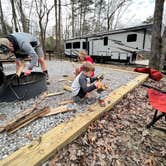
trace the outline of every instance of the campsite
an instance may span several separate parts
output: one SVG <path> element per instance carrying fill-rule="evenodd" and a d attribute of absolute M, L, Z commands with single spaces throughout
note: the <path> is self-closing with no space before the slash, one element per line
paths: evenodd
<path fill-rule="evenodd" d="M 166 33 L 164 0 L 155 0 L 143 2 L 143 0 L 86 0 L 82 1 L 70 0 L 60 0 L 56 1 L 48 0 L 24 0 L 8 1 L 0 0 L 0 107 L 0 166 L 116 166 L 166 166 L 166 55 Z"/>

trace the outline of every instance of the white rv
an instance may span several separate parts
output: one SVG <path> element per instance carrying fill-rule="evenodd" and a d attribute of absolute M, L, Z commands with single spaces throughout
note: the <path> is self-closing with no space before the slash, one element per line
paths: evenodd
<path fill-rule="evenodd" d="M 122 29 L 112 31 L 105 33 L 100 33 L 82 37 L 78 38 L 69 39 L 65 41 L 65 55 L 69 57 L 77 57 L 77 55 L 78 51 L 82 50 L 86 50 L 90 56 L 92 56 L 93 59 L 98 62 L 100 61 L 104 62 L 109 61 L 120 61 L 129 63 L 133 61 L 134 59 L 135 53 L 139 52 L 140 51 L 150 51 L 151 43 L 151 38 L 152 24 L 147 24 L 149 25 L 144 25 Z"/>

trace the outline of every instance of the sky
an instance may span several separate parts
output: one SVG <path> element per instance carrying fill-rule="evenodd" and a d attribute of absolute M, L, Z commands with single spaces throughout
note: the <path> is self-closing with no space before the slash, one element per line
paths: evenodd
<path fill-rule="evenodd" d="M 121 24 L 125 27 L 134 26 L 141 24 L 144 21 L 150 16 L 153 16 L 155 4 L 155 0 L 132 0 L 132 1 L 128 8 L 124 11 L 122 17 L 121 15 L 120 20 Z M 62 17 L 64 22 L 65 22 L 66 14 L 68 14 L 69 9 L 68 9 L 65 7 L 64 6 L 62 14 L 63 13 Z M 62 3 L 67 3 L 68 0 L 61 0 L 65 2 Z"/>
<path fill-rule="evenodd" d="M 124 27 L 128 27 L 140 25 L 143 21 L 145 21 L 149 16 L 153 16 L 155 4 L 155 0 L 132 0 L 132 2 L 129 7 L 125 10 L 120 18 L 120 22 L 123 26 Z M 63 6 L 62 9 L 62 18 L 64 25 L 66 21 L 66 15 L 68 15 L 70 10 L 69 8 Z M 51 29 L 53 27 L 54 23 L 54 12 L 52 12 L 52 15 L 50 15 L 48 27 L 48 29 Z M 71 1 L 69 0 L 62 0 L 62 4 L 67 4 Z M 7 2 L 9 3 L 9 0 L 1 0 L 3 5 L 5 4 L 7 5 L 6 1 Z M 53 2 L 53 0 L 48 0 L 49 3 L 47 4 L 52 4 Z M 9 13 L 10 7 L 8 6 L 6 13 Z M 12 15 L 9 15 L 6 17 L 10 17 Z"/>
<path fill-rule="evenodd" d="M 155 5 L 155 0 L 133 0 L 131 5 L 129 7 L 126 12 L 121 19 L 122 23 L 127 25 L 129 26 L 136 25 L 140 24 L 141 22 L 146 20 L 146 18 L 150 17 L 148 16 L 153 16 Z"/>

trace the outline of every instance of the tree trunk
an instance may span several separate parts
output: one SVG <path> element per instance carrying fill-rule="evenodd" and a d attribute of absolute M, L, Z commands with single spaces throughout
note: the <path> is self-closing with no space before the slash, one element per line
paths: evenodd
<path fill-rule="evenodd" d="M 12 8 L 12 16 L 14 21 L 15 31 L 18 32 L 18 31 L 17 20 L 16 22 L 17 18 L 16 11 L 15 12 L 15 7 L 14 0 L 10 0 Z"/>
<path fill-rule="evenodd" d="M 59 20 L 58 24 L 59 22 L 58 29 L 58 33 L 59 31 L 58 37 L 59 35 L 58 39 L 59 38 L 58 48 L 59 47 L 58 49 L 60 53 L 61 51 L 61 0 L 59 0 L 59 19 L 57 20 Z"/>
<path fill-rule="evenodd" d="M 21 20 L 23 31 L 23 32 L 27 32 L 28 34 L 29 30 L 29 26 L 28 19 L 26 17 L 24 11 L 23 13 L 22 0 L 19 0 L 19 8 Z"/>
<path fill-rule="evenodd" d="M 75 21 L 75 14 L 74 16 L 75 10 L 74 5 L 74 1 L 73 0 L 71 1 L 72 9 L 72 17 L 71 15 L 72 18 L 71 23 L 72 21 L 71 25 L 72 23 L 72 36 L 74 39 L 75 33 L 75 25 L 74 27 Z"/>
<path fill-rule="evenodd" d="M 83 23 L 82 19 L 83 21 L 83 10 L 82 5 L 81 3 L 80 10 L 80 25 L 79 30 L 80 28 L 79 32 L 79 36 L 81 36 L 83 33 L 83 26 L 82 28 L 83 24 L 82 21 Z"/>
<path fill-rule="evenodd" d="M 162 43 L 161 56 L 160 69 L 162 69 L 164 65 L 165 67 L 166 65 L 166 27 L 164 27 L 164 31 L 162 37 Z"/>
<path fill-rule="evenodd" d="M 2 5 L 1 0 L 0 1 L 0 19 L 2 28 L 2 32 L 3 34 L 7 34 L 7 30 L 4 19 Z"/>
<path fill-rule="evenodd" d="M 149 67 L 154 68 L 159 70 L 160 69 L 161 53 L 161 34 L 162 20 L 163 12 L 164 0 L 156 0 L 155 2 L 155 6 L 153 25 L 152 35 L 151 46 L 151 55 L 149 61 Z"/>
<path fill-rule="evenodd" d="M 56 45 L 55 48 L 57 52 L 58 48 L 58 17 L 57 4 L 57 0 L 54 0 L 55 12 L 55 31 L 56 43 L 55 41 Z"/>

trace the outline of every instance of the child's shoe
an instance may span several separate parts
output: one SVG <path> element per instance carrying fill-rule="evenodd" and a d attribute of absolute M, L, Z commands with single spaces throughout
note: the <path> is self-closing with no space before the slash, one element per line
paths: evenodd
<path fill-rule="evenodd" d="M 86 100 L 86 104 L 90 105 L 95 103 L 96 102 L 96 98 L 92 97 L 91 98 L 87 98 Z"/>
<path fill-rule="evenodd" d="M 99 99 L 98 102 L 101 107 L 105 107 L 106 105 L 104 99 Z"/>

